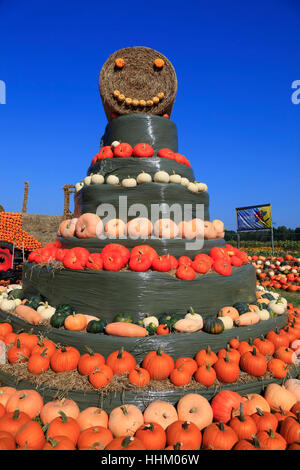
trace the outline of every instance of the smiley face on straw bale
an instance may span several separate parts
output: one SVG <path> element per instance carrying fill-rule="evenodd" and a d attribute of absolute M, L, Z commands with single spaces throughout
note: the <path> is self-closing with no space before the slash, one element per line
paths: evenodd
<path fill-rule="evenodd" d="M 117 51 L 110 56 L 104 64 L 100 73 L 99 82 L 99 88 L 105 112 L 109 122 L 114 116 L 131 113 L 142 113 L 160 115 L 166 114 L 170 116 L 174 103 L 177 90 L 177 80 L 175 71 L 170 61 L 160 53 L 150 48 L 144 47 L 129 47 Z"/>

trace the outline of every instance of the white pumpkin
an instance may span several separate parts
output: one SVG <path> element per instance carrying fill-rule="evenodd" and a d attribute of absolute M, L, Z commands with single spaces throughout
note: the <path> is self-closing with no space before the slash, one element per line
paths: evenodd
<path fill-rule="evenodd" d="M 286 309 L 286 304 L 282 302 L 280 302 L 280 298 L 276 299 L 278 300 L 271 300 L 268 306 L 268 310 L 273 312 L 278 315 L 281 315 L 285 313 Z"/>
<path fill-rule="evenodd" d="M 44 319 L 50 319 L 55 312 L 56 310 L 56 308 L 49 305 L 48 302 L 42 302 L 38 308 L 37 311 L 42 317 Z"/>
<path fill-rule="evenodd" d="M 10 312 L 14 311 L 17 305 L 16 304 L 15 300 L 10 300 L 6 298 L 5 298 L 1 301 L 0 308 L 1 309 L 6 312 Z"/>
<path fill-rule="evenodd" d="M 182 179 L 180 175 L 178 174 L 176 174 L 173 170 L 173 174 L 169 176 L 169 182 L 175 184 L 181 184 L 181 179 Z"/>
<path fill-rule="evenodd" d="M 224 328 L 224 330 L 227 330 L 233 328 L 234 325 L 233 320 L 231 317 L 227 316 L 221 316 L 217 318 L 219 319 L 223 322 Z"/>
<path fill-rule="evenodd" d="M 185 187 L 188 187 L 189 183 L 190 185 L 190 180 L 189 182 L 188 178 L 184 177 L 181 178 L 181 183 L 179 183 Z"/>
<path fill-rule="evenodd" d="M 103 184 L 104 182 L 104 176 L 99 174 L 93 174 L 91 177 L 91 184 Z"/>
<path fill-rule="evenodd" d="M 91 178 L 93 177 L 90 176 L 88 176 L 83 179 L 85 180 L 83 180 L 85 185 L 90 185 L 91 183 Z"/>
<path fill-rule="evenodd" d="M 119 178 L 115 175 L 109 175 L 106 179 L 106 183 L 108 184 L 115 185 L 119 185 Z"/>
<path fill-rule="evenodd" d="M 261 309 L 255 311 L 255 313 L 257 313 L 261 321 L 269 320 L 270 318 L 270 312 L 266 309 L 262 309 L 260 310 Z"/>
<path fill-rule="evenodd" d="M 137 182 L 135 178 L 131 178 L 129 177 L 124 179 L 123 179 L 121 184 L 123 187 L 130 188 L 137 186 Z"/>
<path fill-rule="evenodd" d="M 154 174 L 154 181 L 160 183 L 169 183 L 169 181 L 170 177 L 168 173 L 162 170 L 160 170 Z"/>
<path fill-rule="evenodd" d="M 115 148 L 116 147 L 119 145 L 120 145 L 121 142 L 117 141 L 113 141 L 111 144 L 111 147 Z"/>
<path fill-rule="evenodd" d="M 194 310 L 191 306 L 189 309 L 189 314 L 188 312 L 185 316 L 185 319 L 195 320 L 199 321 L 203 323 L 203 319 L 201 315 L 197 313 L 196 314 Z"/>
<path fill-rule="evenodd" d="M 22 303 L 21 299 L 14 299 L 15 304 L 15 308 L 16 307 Z"/>
<path fill-rule="evenodd" d="M 151 323 L 155 325 L 157 328 L 159 325 L 159 320 L 154 316 L 148 316 L 150 317 L 146 317 L 143 319 L 143 323 L 145 327 L 148 327 Z"/>
<path fill-rule="evenodd" d="M 139 184 L 152 182 L 152 178 L 151 174 L 147 173 L 143 171 L 137 177 L 137 183 Z"/>
<path fill-rule="evenodd" d="M 78 182 L 80 183 L 76 183 L 75 186 L 75 191 L 78 192 L 83 188 L 84 184 L 83 182 Z"/>
<path fill-rule="evenodd" d="M 201 192 L 207 192 L 207 188 L 208 189 L 206 184 L 204 183 L 197 182 L 196 184 L 197 184 L 198 191 Z"/>
<path fill-rule="evenodd" d="M 189 185 L 187 187 L 188 190 L 194 193 L 198 193 L 198 189 L 197 184 L 193 183 L 189 183 Z"/>

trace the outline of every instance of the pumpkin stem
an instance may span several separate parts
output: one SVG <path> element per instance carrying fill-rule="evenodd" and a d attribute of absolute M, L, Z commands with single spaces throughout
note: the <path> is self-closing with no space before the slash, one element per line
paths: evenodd
<path fill-rule="evenodd" d="M 259 416 L 264 416 L 263 412 L 260 408 L 256 408 L 257 412 Z"/>
<path fill-rule="evenodd" d="M 182 425 L 182 429 L 187 430 L 188 430 L 190 423 L 189 421 L 185 421 Z"/>
<path fill-rule="evenodd" d="M 145 425 L 144 429 L 147 429 L 151 431 L 152 432 L 154 431 L 154 427 L 152 422 L 150 423 L 146 425 Z"/>
<path fill-rule="evenodd" d="M 62 419 L 63 424 L 64 423 L 67 423 L 68 422 L 68 418 L 66 414 L 61 410 L 58 412 Z"/>
<path fill-rule="evenodd" d="M 195 313 L 194 309 L 192 308 L 194 307 L 190 307 L 189 309 L 191 314 L 194 315 Z"/>
<path fill-rule="evenodd" d="M 90 347 L 85 345 L 85 349 L 86 349 L 90 356 L 94 356 L 94 352 Z"/>
<path fill-rule="evenodd" d="M 123 357 L 124 347 L 122 346 L 119 351 L 117 357 L 117 359 L 121 359 Z"/>
<path fill-rule="evenodd" d="M 42 357 L 46 357 L 46 351 L 48 350 L 47 346 L 42 352 L 41 355 Z"/>
<path fill-rule="evenodd" d="M 268 433 L 271 438 L 275 438 L 275 436 L 274 432 L 272 428 L 271 427 Z"/>
<path fill-rule="evenodd" d="M 159 347 L 156 353 L 157 353 L 158 356 L 161 356 L 162 354 L 162 349 L 160 345 Z"/>
<path fill-rule="evenodd" d="M 243 408 L 243 404 L 241 401 L 240 406 L 240 414 L 239 419 L 241 422 L 245 422 L 245 417 Z"/>
<path fill-rule="evenodd" d="M 257 354 L 256 355 L 256 350 L 255 346 L 253 346 L 252 355 L 256 356 Z"/>
<path fill-rule="evenodd" d="M 228 351 L 226 351 L 226 355 L 224 359 L 226 361 L 224 362 L 229 362 L 229 358 Z"/>
<path fill-rule="evenodd" d="M 129 445 L 134 439 L 132 436 L 126 436 L 123 440 L 121 444 L 122 447 L 127 448 Z"/>
<path fill-rule="evenodd" d="M 209 372 L 211 368 L 211 363 L 208 363 L 206 366 L 206 368 Z"/>
<path fill-rule="evenodd" d="M 174 446 L 174 450 L 180 450 L 182 445 L 182 442 L 177 442 Z"/>
<path fill-rule="evenodd" d="M 128 411 L 126 407 L 127 406 L 121 406 L 121 409 L 124 415 L 128 415 Z"/>
<path fill-rule="evenodd" d="M 223 432 L 224 430 L 225 432 L 225 429 L 224 424 L 221 420 L 218 425 L 218 426 L 221 432 L 222 431 Z"/>
<path fill-rule="evenodd" d="M 198 411 L 197 407 L 192 407 L 189 411 L 189 413 L 196 413 Z"/>
<path fill-rule="evenodd" d="M 207 350 L 207 354 L 209 354 L 209 356 L 212 352 L 210 345 L 208 345 L 207 348 L 206 352 Z"/>
<path fill-rule="evenodd" d="M 18 420 L 19 418 L 20 412 L 18 408 L 14 411 L 13 418 L 11 419 L 15 420 Z"/>
<path fill-rule="evenodd" d="M 254 445 L 255 448 L 260 449 L 260 445 L 257 437 L 254 433 L 252 436 L 252 437 Z"/>

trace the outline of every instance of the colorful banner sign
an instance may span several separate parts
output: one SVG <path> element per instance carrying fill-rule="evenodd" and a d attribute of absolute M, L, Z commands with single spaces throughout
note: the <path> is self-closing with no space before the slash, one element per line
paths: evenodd
<path fill-rule="evenodd" d="M 237 231 L 262 230 L 272 229 L 271 205 L 266 203 L 265 205 L 245 207 L 239 208 L 236 209 L 237 219 Z"/>

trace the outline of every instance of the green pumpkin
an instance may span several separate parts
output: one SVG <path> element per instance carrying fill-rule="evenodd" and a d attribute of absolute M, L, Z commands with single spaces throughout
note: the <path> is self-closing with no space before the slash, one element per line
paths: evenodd
<path fill-rule="evenodd" d="M 18 299 L 23 300 L 25 296 L 24 297 L 24 293 L 22 289 L 14 289 L 9 292 L 8 297 L 9 300 L 13 300 Z"/>
<path fill-rule="evenodd" d="M 152 322 L 147 326 L 146 330 L 147 329 L 149 335 L 154 335 L 156 332 L 157 326 L 153 323 Z"/>
<path fill-rule="evenodd" d="M 50 320 L 50 324 L 55 328 L 59 328 L 63 326 L 64 326 L 65 319 L 70 315 L 70 314 L 59 312 L 56 311 L 51 317 Z"/>
<path fill-rule="evenodd" d="M 67 304 L 61 304 L 56 307 L 56 312 L 54 313 L 61 313 L 67 315 L 69 315 L 73 313 L 74 312 L 74 308 L 71 305 Z"/>
<path fill-rule="evenodd" d="M 116 322 L 120 322 L 133 323 L 134 321 L 133 316 L 129 314 L 119 314 L 117 315 L 116 315 L 113 321 Z"/>
<path fill-rule="evenodd" d="M 159 316 L 159 324 L 163 324 L 167 325 L 169 329 L 172 329 L 177 321 L 181 318 L 181 317 L 176 314 L 169 313 L 171 314 L 163 314 Z"/>
<path fill-rule="evenodd" d="M 106 320 L 102 319 L 98 319 L 100 320 L 92 320 L 87 324 L 86 331 L 89 333 L 99 334 L 100 333 L 104 333 L 105 328 L 107 324 Z"/>
<path fill-rule="evenodd" d="M 261 298 L 264 298 L 270 300 L 270 301 L 275 299 L 273 295 L 270 293 L 266 293 L 262 295 Z"/>
<path fill-rule="evenodd" d="M 224 330 L 224 324 L 221 319 L 215 318 L 209 318 L 204 321 L 203 330 L 204 331 L 207 333 L 214 334 L 219 334 L 223 332 Z"/>
<path fill-rule="evenodd" d="M 30 307 L 34 309 L 35 311 L 39 307 L 40 303 L 44 301 L 43 297 L 39 296 L 33 296 L 29 298 L 30 299 L 25 302 L 25 305 Z"/>
<path fill-rule="evenodd" d="M 249 311 L 249 303 L 243 302 L 238 302 L 234 304 L 233 303 L 233 307 L 237 309 L 240 315 L 244 313 L 250 312 Z"/>

